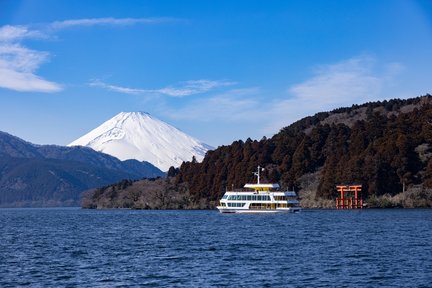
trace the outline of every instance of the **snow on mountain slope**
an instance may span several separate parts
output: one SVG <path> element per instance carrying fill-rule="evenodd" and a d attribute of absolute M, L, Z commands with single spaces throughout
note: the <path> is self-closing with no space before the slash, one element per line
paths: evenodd
<path fill-rule="evenodd" d="M 69 146 L 86 146 L 113 156 L 121 160 L 134 159 L 141 161 L 147 161 L 154 165 L 163 171 L 167 171 L 172 166 L 179 167 L 183 161 L 191 161 L 194 155 L 198 162 L 203 159 L 207 151 L 213 148 L 188 135 L 172 126 L 143 112 L 121 112 L 98 127 L 68 145 Z"/>

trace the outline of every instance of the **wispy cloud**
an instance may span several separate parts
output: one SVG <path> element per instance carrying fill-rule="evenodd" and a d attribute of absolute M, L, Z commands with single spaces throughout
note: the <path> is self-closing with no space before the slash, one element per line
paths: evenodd
<path fill-rule="evenodd" d="M 7 25 L 0 27 L 0 43 L 3 42 L 14 42 L 27 38 L 44 38 L 47 36 L 43 32 L 35 30 L 30 30 L 28 27 L 24 26 L 16 26 Z"/>
<path fill-rule="evenodd" d="M 43 33 L 36 31 L 32 31 L 23 26 L 11 26 L 8 25 L 0 27 L 0 87 L 17 91 L 27 92 L 31 91 L 42 92 L 56 92 L 62 89 L 59 84 L 46 80 L 41 77 L 36 75 L 35 72 L 40 65 L 46 61 L 48 57 L 48 53 L 29 49 L 21 45 L 20 41 L 27 38 L 40 38 L 44 37 Z"/>
<path fill-rule="evenodd" d="M 270 101 L 265 97 L 266 92 L 258 88 L 240 89 L 232 89 L 210 97 L 195 99 L 186 103 L 180 108 L 161 107 L 159 113 L 168 118 L 191 121 L 217 121 L 222 124 L 238 125 L 246 131 L 256 133 L 256 135 L 247 135 L 260 139 L 263 135 L 270 136 L 277 132 L 281 129 L 302 118 L 323 111 L 328 111 L 337 108 L 372 101 L 382 100 L 392 96 L 389 92 L 389 87 L 396 83 L 396 77 L 403 71 L 404 67 L 401 63 L 381 63 L 372 56 L 364 55 L 327 65 L 316 66 L 310 78 L 291 86 L 285 91 L 281 91 L 278 99 Z"/>
<path fill-rule="evenodd" d="M 165 106 L 161 109 L 160 113 L 170 118 L 180 120 L 220 121 L 224 122 L 239 121 L 253 121 L 255 117 L 260 115 L 260 113 L 250 113 L 258 111 L 261 104 L 255 97 L 260 93 L 260 88 L 242 88 L 240 89 L 231 89 L 222 93 L 206 98 L 197 99 L 180 108 L 170 108 Z"/>
<path fill-rule="evenodd" d="M 287 90 L 294 100 L 299 101 L 312 107 L 317 107 L 337 105 L 344 105 L 366 99 L 376 99 L 382 88 L 383 84 L 383 77 L 374 72 L 375 59 L 369 56 L 356 57 L 339 63 L 329 65 L 319 66 L 315 69 L 314 75 L 309 79 L 291 87 Z"/>
<path fill-rule="evenodd" d="M 395 83 L 395 78 L 404 70 L 404 66 L 400 63 L 379 63 L 376 58 L 368 55 L 363 55 L 333 64 L 317 66 L 314 70 L 313 74 L 309 79 L 288 88 L 288 99 L 280 99 L 270 104 L 268 110 L 271 114 L 277 116 L 262 129 L 267 133 L 274 132 L 287 125 L 306 116 L 312 115 L 318 112 L 332 110 L 336 108 L 373 101 L 382 100 L 391 97 L 390 91 L 389 87 Z"/>
<path fill-rule="evenodd" d="M 97 79 L 93 80 L 91 80 L 88 84 L 89 86 L 103 88 L 103 89 L 115 92 L 126 94 L 136 95 L 139 94 L 144 93 L 145 90 L 140 89 L 136 89 L 125 87 L 113 85 L 106 83 Z"/>
<path fill-rule="evenodd" d="M 173 18 L 162 17 L 158 18 L 116 18 L 109 17 L 105 18 L 93 18 L 79 19 L 75 19 L 60 21 L 56 21 L 50 24 L 49 26 L 54 29 L 58 30 L 63 29 L 80 26 L 122 26 L 138 24 L 157 24 L 166 22 L 170 22 L 176 20 Z"/>
<path fill-rule="evenodd" d="M 182 82 L 175 86 L 169 86 L 157 89 L 146 89 L 132 88 L 119 86 L 108 84 L 99 80 L 94 80 L 90 81 L 89 85 L 91 86 L 98 87 L 112 91 L 126 94 L 139 95 L 161 95 L 173 97 L 184 97 L 199 94 L 205 93 L 217 88 L 235 85 L 235 82 L 227 81 L 222 81 L 202 79 L 200 80 L 193 80 Z"/>
<path fill-rule="evenodd" d="M 153 90 L 154 92 L 163 94 L 168 96 L 177 97 L 181 97 L 204 93 L 216 88 L 230 86 L 237 84 L 235 82 L 225 81 L 207 80 L 203 79 L 201 80 L 193 80 L 180 83 L 180 85 L 176 86 L 171 86 L 159 89 Z"/>
<path fill-rule="evenodd" d="M 37 29 L 31 26 L 17 25 L 18 26 L 6 25 L 0 27 L 0 88 L 4 88 L 17 91 L 26 92 L 57 92 L 63 89 L 60 84 L 46 80 L 36 74 L 36 70 L 49 59 L 49 52 L 33 50 L 24 46 L 23 41 L 27 39 L 43 39 L 52 37 L 53 33 L 60 30 L 72 27 L 107 26 L 120 26 L 140 24 L 156 24 L 174 20 L 171 18 L 90 18 L 88 19 L 76 19 L 59 21 L 37 25 Z M 133 93 L 133 91 L 128 91 L 119 87 L 107 87 L 113 90 L 118 89 L 118 92 L 127 93 Z"/>

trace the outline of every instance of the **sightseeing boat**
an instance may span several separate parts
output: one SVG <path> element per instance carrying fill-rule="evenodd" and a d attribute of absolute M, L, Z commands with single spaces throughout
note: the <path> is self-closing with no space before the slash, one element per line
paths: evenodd
<path fill-rule="evenodd" d="M 238 190 L 226 191 L 216 208 L 222 213 L 267 213 L 290 212 L 300 212 L 301 208 L 295 191 L 279 191 L 280 187 L 279 184 L 264 184 L 260 183 L 260 171 L 265 170 L 258 165 L 258 171 L 253 173 L 257 176 L 257 184 L 245 184 L 244 189 Z"/>

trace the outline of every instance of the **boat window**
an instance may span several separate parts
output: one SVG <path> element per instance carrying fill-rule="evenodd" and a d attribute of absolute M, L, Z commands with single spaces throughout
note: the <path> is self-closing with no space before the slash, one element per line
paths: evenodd
<path fill-rule="evenodd" d="M 244 207 L 246 203 L 227 203 L 227 206 L 230 207 Z"/>

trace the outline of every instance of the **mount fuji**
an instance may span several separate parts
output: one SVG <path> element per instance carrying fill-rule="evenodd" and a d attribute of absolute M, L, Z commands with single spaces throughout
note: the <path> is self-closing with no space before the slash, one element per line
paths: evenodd
<path fill-rule="evenodd" d="M 191 161 L 194 155 L 197 161 L 201 161 L 204 157 L 207 151 L 214 148 L 203 143 L 172 126 L 144 112 L 121 112 L 101 125 L 68 145 L 69 146 L 86 146 L 98 151 L 114 156 L 121 160 L 134 159 L 141 161 L 147 161 L 163 171 L 167 171 L 172 166 L 179 167 L 183 161 Z"/>

